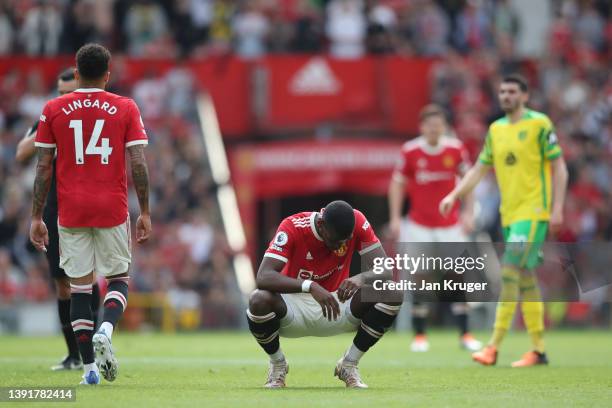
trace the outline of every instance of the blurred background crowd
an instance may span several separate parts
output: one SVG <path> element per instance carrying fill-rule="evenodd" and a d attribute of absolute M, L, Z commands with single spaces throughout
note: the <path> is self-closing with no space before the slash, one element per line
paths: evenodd
<path fill-rule="evenodd" d="M 556 239 L 565 242 L 592 240 L 612 241 L 612 64 L 612 4 L 606 0 L 270 0 L 234 1 L 230 0 L 0 0 L 0 56 L 28 55 L 49 57 L 74 53 L 84 43 L 94 41 L 108 46 L 115 55 L 149 58 L 203 58 L 221 53 L 254 60 L 267 54 L 324 53 L 340 59 L 354 59 L 374 54 L 397 54 L 435 59 L 430 79 L 432 100 L 448 108 L 455 134 L 466 143 L 474 160 L 479 151 L 489 122 L 498 115 L 496 87 L 501 75 L 516 71 L 524 72 L 532 84 L 530 107 L 548 113 L 555 124 L 570 170 L 570 184 L 566 208 L 566 226 Z M 230 255 L 222 229 L 195 111 L 193 78 L 191 72 L 179 66 L 162 75 L 152 74 L 130 83 L 121 80 L 120 67 L 115 66 L 111 91 L 132 96 L 140 106 L 151 140 L 147 153 L 151 175 L 155 231 L 153 244 L 136 252 L 132 285 L 142 291 L 167 291 L 174 306 L 203 310 L 199 324 L 207 326 L 231 326 L 242 317 L 230 263 Z M 14 161 L 16 145 L 40 114 L 45 102 L 55 94 L 35 71 L 25 75 L 15 69 L 0 79 L 0 304 L 18 301 L 42 301 L 52 297 L 44 260 L 28 246 L 29 211 L 34 172 L 33 164 L 21 165 Z M 477 227 L 496 238 L 498 196 L 492 176 L 476 190 L 481 208 Z"/>

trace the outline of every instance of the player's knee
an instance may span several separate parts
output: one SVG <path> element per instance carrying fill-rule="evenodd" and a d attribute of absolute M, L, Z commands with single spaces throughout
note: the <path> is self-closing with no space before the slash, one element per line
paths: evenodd
<path fill-rule="evenodd" d="M 256 289 L 250 296 L 249 301 L 249 308 L 250 312 L 256 315 L 262 315 L 267 314 L 273 311 L 275 298 L 273 293 L 265 290 Z"/>
<path fill-rule="evenodd" d="M 390 292 L 385 294 L 385 298 L 383 303 L 389 306 L 401 306 L 403 302 L 404 298 L 404 293 L 401 291 L 397 291 L 393 290 L 395 291 L 388 291 Z"/>

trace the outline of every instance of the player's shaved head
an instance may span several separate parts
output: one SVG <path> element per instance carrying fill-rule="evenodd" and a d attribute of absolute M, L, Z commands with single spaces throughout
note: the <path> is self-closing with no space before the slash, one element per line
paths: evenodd
<path fill-rule="evenodd" d="M 352 206 L 346 202 L 341 200 L 330 202 L 326 207 L 322 215 L 324 225 L 327 231 L 337 240 L 345 240 L 349 238 L 353 232 L 355 224 L 355 218 Z"/>
<path fill-rule="evenodd" d="M 109 51 L 103 46 L 98 44 L 90 43 L 85 45 L 84 45 L 77 51 L 76 60 L 77 69 L 80 77 L 84 80 L 89 81 L 101 79 L 109 70 L 109 66 L 111 55 Z"/>

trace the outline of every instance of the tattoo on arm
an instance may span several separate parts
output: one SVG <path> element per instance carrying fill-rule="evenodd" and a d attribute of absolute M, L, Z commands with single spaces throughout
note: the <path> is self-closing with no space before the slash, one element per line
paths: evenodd
<path fill-rule="evenodd" d="M 35 181 L 34 184 L 33 195 L 32 218 L 41 218 L 43 210 L 50 187 L 52 175 L 52 165 L 55 149 L 56 148 L 37 148 L 38 158 Z"/>
<path fill-rule="evenodd" d="M 134 187 L 138 197 L 141 213 L 149 213 L 149 188 L 148 169 L 145 157 L 143 145 L 136 145 L 128 148 L 130 159 Z"/>

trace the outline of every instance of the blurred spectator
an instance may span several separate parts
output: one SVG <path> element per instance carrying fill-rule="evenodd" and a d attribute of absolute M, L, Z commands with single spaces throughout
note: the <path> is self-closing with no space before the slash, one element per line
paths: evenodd
<path fill-rule="evenodd" d="M 167 94 L 166 84 L 163 78 L 159 77 L 152 71 L 147 71 L 141 80 L 137 81 L 134 85 L 133 92 L 133 96 L 141 111 L 142 118 L 147 121 L 155 121 L 159 120 L 165 111 L 166 96 Z"/>
<path fill-rule="evenodd" d="M 188 222 L 184 223 L 179 229 L 178 234 L 180 241 L 185 245 L 189 246 L 191 259 L 197 264 L 203 264 L 208 260 L 212 248 L 214 235 L 212 227 L 207 223 L 205 218 L 201 212 L 195 210 L 192 214 Z"/>
<path fill-rule="evenodd" d="M 139 56 L 152 55 L 148 48 L 153 45 L 158 41 L 162 40 L 163 36 L 167 34 L 168 24 L 166 15 L 160 5 L 151 0 L 135 0 L 133 5 L 129 8 L 126 16 L 125 27 L 128 43 L 128 48 L 130 55 Z"/>
<path fill-rule="evenodd" d="M 96 20 L 102 17 L 96 14 L 95 3 L 90 0 L 80 0 L 73 3 L 68 9 L 64 21 L 63 30 L 61 38 L 61 49 L 66 53 L 74 53 L 83 45 L 89 42 L 99 41 L 99 36 L 96 27 Z"/>
<path fill-rule="evenodd" d="M 378 0 L 370 0 L 367 4 L 368 27 L 367 32 L 367 48 L 369 53 L 374 54 L 384 54 L 393 52 L 395 48 L 395 33 L 398 21 L 394 10 L 387 5 L 382 3 Z"/>
<path fill-rule="evenodd" d="M 265 41 L 270 29 L 269 22 L 253 2 L 248 2 L 243 7 L 236 15 L 232 23 L 232 29 L 234 33 L 235 41 L 235 50 L 238 55 L 247 59 L 256 58 L 262 55 L 266 52 L 266 48 Z"/>
<path fill-rule="evenodd" d="M 19 283 L 20 274 L 18 269 L 12 265 L 9 251 L 1 247 L 0 248 L 0 303 L 10 303 L 16 299 L 20 292 L 20 281 Z"/>
<path fill-rule="evenodd" d="M 20 33 L 20 39 L 26 53 L 30 55 L 41 55 L 52 56 L 57 54 L 59 50 L 59 40 L 62 28 L 62 17 L 53 0 L 37 0 L 34 7 L 30 8 L 27 12 Z"/>
<path fill-rule="evenodd" d="M 14 30 L 10 15 L 9 16 L 8 11 L 3 8 L 0 8 L 0 57 L 11 53 L 13 49 L 13 44 Z"/>
<path fill-rule="evenodd" d="M 327 19 L 326 33 L 330 43 L 330 52 L 333 57 L 347 59 L 360 58 L 365 52 L 365 44 L 367 25 L 365 18 L 362 11 L 363 5 L 360 0 L 332 0 L 327 7 Z"/>
<path fill-rule="evenodd" d="M 43 108 L 48 98 L 45 85 L 41 73 L 33 69 L 28 76 L 27 81 L 27 86 L 25 92 L 19 100 L 18 109 L 20 114 L 26 117 L 29 121 L 33 122 L 40 117 Z"/>
<path fill-rule="evenodd" d="M 602 51 L 604 47 L 605 21 L 595 8 L 594 2 L 590 1 L 583 1 L 580 5 L 578 14 L 575 20 L 575 31 L 576 37 L 589 43 L 592 48 L 598 51 Z"/>
<path fill-rule="evenodd" d="M 232 34 L 231 25 L 231 19 L 235 11 L 235 5 L 233 1 L 229 0 L 219 0 L 214 2 L 213 11 L 213 16 L 210 28 L 210 45 L 215 52 L 229 52 Z"/>
<path fill-rule="evenodd" d="M 490 17 L 485 9 L 483 0 L 468 0 L 466 6 L 457 17 L 456 30 L 453 36 L 459 49 L 464 52 L 470 50 L 477 50 L 484 47 L 488 47 L 492 45 L 491 21 Z"/>
<path fill-rule="evenodd" d="M 448 37 L 450 33 L 450 22 L 448 17 L 440 7 L 432 0 L 419 0 L 412 14 L 413 18 L 410 23 L 411 27 L 410 31 L 413 36 L 412 41 L 420 54 L 427 56 L 441 55 L 445 53 L 448 47 Z"/>

